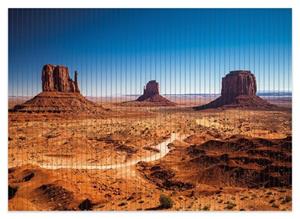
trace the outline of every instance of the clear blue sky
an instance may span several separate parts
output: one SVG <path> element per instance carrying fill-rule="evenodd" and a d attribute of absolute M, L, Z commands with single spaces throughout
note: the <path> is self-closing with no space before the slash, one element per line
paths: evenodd
<path fill-rule="evenodd" d="M 194 93 L 220 93 L 222 77 L 231 70 L 248 69 L 255 73 L 260 91 L 291 91 L 291 19 L 292 13 L 290 9 L 10 9 L 9 14 L 9 95 L 34 95 L 41 91 L 41 68 L 46 63 L 66 65 L 70 68 L 72 78 L 74 69 L 79 72 L 80 87 L 84 95 L 93 96 L 107 96 L 125 94 L 138 94 L 142 92 L 143 86 L 148 80 L 155 79 L 160 83 L 161 93 L 173 94 Z"/>

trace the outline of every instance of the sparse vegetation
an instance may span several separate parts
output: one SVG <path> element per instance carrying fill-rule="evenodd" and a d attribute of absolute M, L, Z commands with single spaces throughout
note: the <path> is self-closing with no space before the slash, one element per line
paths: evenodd
<path fill-rule="evenodd" d="M 19 139 L 23 141 L 27 139 L 26 138 L 25 136 L 20 136 Z"/>
<path fill-rule="evenodd" d="M 117 205 L 121 207 L 127 205 L 127 202 L 120 202 L 122 203 L 119 204 Z"/>
<path fill-rule="evenodd" d="M 86 199 L 83 201 L 82 201 L 78 207 L 79 209 L 83 211 L 92 210 L 93 205 L 91 201 L 92 200 Z"/>
<path fill-rule="evenodd" d="M 204 211 L 209 211 L 210 209 L 210 205 L 206 205 L 201 209 Z"/>
<path fill-rule="evenodd" d="M 170 197 L 163 194 L 161 194 L 159 199 L 160 205 L 161 208 L 164 209 L 168 209 L 173 207 L 173 202 L 171 198 Z"/>
<path fill-rule="evenodd" d="M 284 196 L 282 199 L 281 204 L 285 204 L 291 202 L 292 201 L 292 197 L 290 196 Z"/>
<path fill-rule="evenodd" d="M 273 199 L 268 202 L 271 204 L 275 202 L 276 201 Z"/>
<path fill-rule="evenodd" d="M 226 209 L 230 210 L 234 208 L 235 206 L 236 208 L 236 204 L 230 201 L 225 202 L 226 205 L 225 208 Z"/>
<path fill-rule="evenodd" d="M 259 187 L 268 181 L 270 177 L 261 177 L 261 182 L 251 180 L 251 176 L 256 176 L 260 170 L 253 170 L 245 167 L 264 166 L 274 173 L 287 170 L 289 174 L 291 169 L 281 167 L 290 165 L 289 140 L 282 136 L 290 136 L 289 124 L 281 127 L 282 121 L 290 121 L 289 115 L 285 112 L 278 114 L 278 122 L 274 126 L 278 129 L 278 133 L 272 133 L 263 125 L 268 124 L 268 118 L 273 118 L 273 112 L 248 111 L 251 116 L 249 121 L 241 115 L 242 121 L 246 121 L 250 131 L 246 131 L 242 128 L 237 130 L 236 116 L 237 110 L 219 111 L 216 119 L 215 112 L 203 111 L 202 115 L 198 113 L 181 111 L 175 114 L 171 110 L 167 117 L 158 110 L 151 110 L 151 114 L 141 107 L 127 117 L 122 114 L 116 118 L 83 118 L 79 117 L 74 120 L 55 119 L 32 121 L 26 125 L 21 119 L 17 124 L 11 120 L 9 150 L 9 167 L 14 167 L 26 160 L 30 164 L 68 165 L 74 162 L 74 166 L 82 168 L 82 164 L 91 165 L 101 165 L 120 164 L 127 161 L 136 160 L 155 154 L 155 146 L 168 138 L 170 132 L 179 132 L 187 136 L 185 140 L 174 141 L 172 148 L 168 155 L 160 158 L 154 162 L 140 161 L 138 165 L 114 171 L 66 170 L 47 171 L 34 166 L 9 168 L 9 184 L 14 187 L 18 187 L 17 195 L 10 201 L 10 209 L 14 210 L 19 196 L 25 194 L 27 198 L 32 196 L 36 200 L 50 200 L 42 203 L 32 203 L 32 207 L 41 210 L 40 208 L 78 210 L 83 197 L 95 197 L 94 203 L 80 205 L 83 210 L 152 210 L 199 210 L 203 211 L 212 210 L 234 210 L 238 211 L 247 210 L 290 210 L 292 204 L 291 189 L 290 185 L 283 186 Z M 57 183 L 71 192 L 69 193 L 61 189 L 57 190 L 45 189 L 51 195 L 46 199 L 44 190 L 38 193 L 34 190 L 41 184 L 48 184 L 49 181 Z M 227 124 L 213 129 L 202 126 L 196 126 L 196 121 L 201 116 L 207 119 L 203 124 L 210 124 L 212 117 L 214 123 Z M 270 147 L 265 146 L 261 139 L 272 139 L 277 145 Z M 141 132 L 147 127 L 148 131 L 141 138 Z M 277 149 L 282 146 L 285 149 L 278 154 Z M 195 185 L 193 189 L 189 188 L 187 182 Z M 163 170 L 170 170 L 171 174 L 164 174 Z M 143 183 L 133 183 L 139 181 L 139 177 L 143 178 Z M 235 134 L 240 134 L 247 137 L 242 138 Z M 240 151 L 240 145 L 244 145 L 243 151 Z M 144 116 L 131 116 L 138 113 Z M 188 131 L 192 128 L 194 130 L 192 134 Z M 209 176 L 212 180 L 207 180 L 205 176 Z M 120 106 L 120 111 L 127 111 Z M 22 131 L 16 130 L 22 126 Z M 270 183 L 277 183 L 276 179 Z M 212 181 L 216 185 L 209 185 Z M 203 172 L 203 177 L 198 177 Z M 25 185 L 29 189 L 23 189 Z"/>
<path fill-rule="evenodd" d="M 9 185 L 8 188 L 8 199 L 12 199 L 16 194 L 18 189 L 17 187 L 13 187 Z"/>

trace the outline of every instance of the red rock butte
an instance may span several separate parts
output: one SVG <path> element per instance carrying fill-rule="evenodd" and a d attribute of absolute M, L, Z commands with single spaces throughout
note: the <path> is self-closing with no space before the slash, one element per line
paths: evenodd
<path fill-rule="evenodd" d="M 69 92 L 75 92 L 80 93 L 80 91 L 78 85 L 78 80 L 77 82 L 78 75 L 77 71 L 75 71 L 74 76 L 74 82 L 70 77 L 68 68 L 64 66 L 63 66 L 47 64 L 43 66 L 42 75 L 42 90 L 44 91 L 48 91 Z"/>
<path fill-rule="evenodd" d="M 87 113 L 96 113 L 104 109 L 100 106 L 99 106 L 93 102 L 88 100 L 83 96 L 80 93 L 78 82 L 78 74 L 75 70 L 74 76 L 74 80 L 71 79 L 69 75 L 69 71 L 67 67 L 58 65 L 45 64 L 42 69 L 42 92 L 37 95 L 31 99 L 22 104 L 16 106 L 10 111 L 15 112 L 40 113 L 46 112 L 59 113 L 78 113 L 82 112 Z"/>
<path fill-rule="evenodd" d="M 136 101 L 141 102 L 147 103 L 158 106 L 172 106 L 177 105 L 159 94 L 159 84 L 156 80 L 152 80 L 148 82 L 144 88 L 143 95 L 139 96 Z"/>
<path fill-rule="evenodd" d="M 203 109 L 223 107 L 243 107 L 248 108 L 246 107 L 253 108 L 270 108 L 275 106 L 256 95 L 257 89 L 256 79 L 254 74 L 247 70 L 235 70 L 237 71 L 232 71 L 224 77 L 222 79 L 222 85 L 221 96 L 215 100 L 207 104 L 200 106 L 194 108 L 199 110 Z"/>

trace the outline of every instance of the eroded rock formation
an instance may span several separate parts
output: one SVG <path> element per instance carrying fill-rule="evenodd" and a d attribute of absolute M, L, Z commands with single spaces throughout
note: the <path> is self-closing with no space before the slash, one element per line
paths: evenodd
<path fill-rule="evenodd" d="M 22 104 L 16 106 L 10 111 L 15 112 L 40 113 L 40 112 L 44 113 L 48 112 L 57 113 L 99 113 L 99 112 L 103 114 L 103 108 L 95 103 L 88 100 L 83 96 L 80 93 L 78 82 L 78 74 L 75 70 L 74 76 L 74 80 L 70 79 L 68 67 L 63 66 L 47 64 L 43 66 L 42 73 L 42 92 L 37 95 L 31 99 Z"/>
<path fill-rule="evenodd" d="M 156 80 L 152 80 L 148 82 L 144 88 L 143 95 L 142 95 L 136 100 L 139 101 L 143 101 L 147 100 L 147 99 L 157 95 L 159 95 L 159 86 L 158 82 L 154 81 Z"/>
<path fill-rule="evenodd" d="M 235 98 L 241 95 L 254 96 L 256 95 L 257 88 L 255 76 L 249 71 L 231 71 L 230 73 L 225 76 L 222 80 L 222 87 L 221 96 L 226 100 L 229 102 L 233 101 Z"/>
<path fill-rule="evenodd" d="M 43 68 L 42 73 L 42 87 L 43 91 L 48 91 L 69 92 L 75 92 L 80 93 L 77 80 L 78 75 L 77 71 L 75 71 L 74 76 L 74 81 L 70 78 L 69 73 L 69 71 L 67 67 L 58 65 L 57 66 L 49 64 L 45 64 Z"/>
<path fill-rule="evenodd" d="M 222 85 L 221 96 L 215 100 L 205 105 L 199 106 L 195 109 L 202 109 L 222 107 L 222 106 L 227 107 L 257 107 L 262 108 L 260 107 L 266 108 L 274 106 L 269 103 L 256 95 L 257 89 L 256 79 L 254 74 L 249 71 L 241 70 L 232 71 L 224 77 L 222 79 Z"/>
<path fill-rule="evenodd" d="M 143 95 L 142 95 L 135 101 L 144 102 L 153 103 L 153 105 L 174 105 L 176 104 L 172 102 L 159 94 L 159 84 L 156 80 L 152 80 L 148 82 L 144 88 Z"/>

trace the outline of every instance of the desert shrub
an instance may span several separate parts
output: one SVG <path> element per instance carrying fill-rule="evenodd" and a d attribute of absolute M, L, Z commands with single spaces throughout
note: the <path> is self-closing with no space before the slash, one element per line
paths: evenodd
<path fill-rule="evenodd" d="M 201 209 L 204 211 L 209 211 L 210 209 L 210 205 L 206 205 Z"/>
<path fill-rule="evenodd" d="M 159 199 L 160 203 L 160 207 L 164 209 L 167 209 L 172 208 L 173 204 L 173 202 L 171 198 L 163 194 L 162 195 L 161 194 Z"/>
<path fill-rule="evenodd" d="M 275 201 L 276 200 L 272 199 L 268 202 L 271 204 L 275 202 Z"/>
<path fill-rule="evenodd" d="M 122 202 L 119 204 L 117 205 L 121 207 L 122 206 L 128 205 L 127 204 L 127 202 Z"/>
<path fill-rule="evenodd" d="M 226 204 L 228 205 L 224 208 L 230 210 L 234 208 L 235 206 L 236 208 L 236 204 L 232 202 L 229 201 L 224 204 Z"/>
<path fill-rule="evenodd" d="M 282 200 L 281 204 L 285 204 L 291 202 L 292 201 L 292 197 L 290 196 L 286 196 L 282 198 Z"/>
<path fill-rule="evenodd" d="M 12 199 L 16 194 L 18 189 L 17 187 L 13 187 L 9 185 L 8 188 L 8 199 Z"/>
<path fill-rule="evenodd" d="M 86 200 L 82 201 L 78 207 L 80 210 L 84 211 L 88 210 L 92 210 L 93 205 L 91 201 L 88 199 L 84 199 Z"/>

